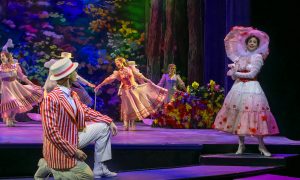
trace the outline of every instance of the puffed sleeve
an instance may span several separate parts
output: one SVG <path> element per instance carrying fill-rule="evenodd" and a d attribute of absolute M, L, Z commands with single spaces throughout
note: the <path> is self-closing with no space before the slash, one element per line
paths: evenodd
<path fill-rule="evenodd" d="M 165 86 L 166 78 L 166 74 L 163 74 L 162 77 L 157 85 L 161 87 L 164 87 Z"/>
<path fill-rule="evenodd" d="M 137 79 L 139 83 L 143 82 L 142 83 L 145 81 L 147 82 L 150 80 L 146 78 L 137 68 L 133 66 L 129 66 L 129 67 L 132 71 L 133 75 L 134 75 L 135 79 Z"/>
<path fill-rule="evenodd" d="M 120 76 L 118 71 L 114 71 L 113 74 L 110 75 L 110 76 L 103 80 L 103 83 L 102 81 L 101 86 L 111 83 L 116 80 L 119 80 L 120 82 Z"/>
<path fill-rule="evenodd" d="M 132 71 L 133 74 L 135 78 L 138 82 L 138 83 L 142 84 L 146 82 L 145 81 L 149 80 L 148 79 L 144 77 L 142 73 L 140 73 L 139 69 L 138 69 L 134 66 L 129 66 L 129 67 Z"/>
<path fill-rule="evenodd" d="M 240 72 L 236 72 L 234 73 L 234 77 L 239 78 L 247 78 L 251 79 L 256 77 L 260 70 L 263 65 L 263 59 L 261 55 L 259 54 L 255 55 L 254 54 L 254 57 L 252 57 L 251 61 L 251 65 L 250 72 L 244 73 Z"/>

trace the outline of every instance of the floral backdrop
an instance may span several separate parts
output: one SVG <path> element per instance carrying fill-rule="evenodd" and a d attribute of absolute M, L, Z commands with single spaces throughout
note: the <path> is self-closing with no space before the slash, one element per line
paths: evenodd
<path fill-rule="evenodd" d="M 46 0 L 9 0 L 5 8 L 7 12 L 4 17 L 0 17 L 0 45 L 3 46 L 10 37 L 16 46 L 10 50 L 18 61 L 29 78 L 37 84 L 43 85 L 49 71 L 43 67 L 44 63 L 52 58 L 59 58 L 61 52 L 65 51 L 73 53 L 73 61 L 79 62 L 78 74 L 93 83 L 97 84 L 114 71 L 113 57 L 122 56 L 130 60 L 135 60 L 144 73 L 146 61 L 144 55 L 144 2 L 137 0 L 70 0 L 66 1 Z M 117 95 L 117 88 L 118 82 L 104 87 L 97 97 L 97 105 L 96 109 L 115 118 L 119 117 L 119 111 L 115 109 L 119 107 L 119 103 L 120 99 Z M 93 89 L 86 87 L 86 89 L 93 98 L 94 96 Z"/>

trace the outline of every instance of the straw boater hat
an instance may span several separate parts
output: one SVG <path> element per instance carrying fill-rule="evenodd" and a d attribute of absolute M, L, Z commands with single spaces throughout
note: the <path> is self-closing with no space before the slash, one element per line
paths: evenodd
<path fill-rule="evenodd" d="M 50 68 L 51 73 L 52 71 L 52 75 L 50 76 L 50 80 L 59 80 L 67 76 L 73 72 L 78 66 L 78 64 L 77 62 L 73 63 L 69 58 L 65 58 L 55 62 Z"/>
<path fill-rule="evenodd" d="M 69 59 L 73 58 L 71 53 L 67 52 L 62 52 L 61 54 L 61 58 L 69 58 Z"/>

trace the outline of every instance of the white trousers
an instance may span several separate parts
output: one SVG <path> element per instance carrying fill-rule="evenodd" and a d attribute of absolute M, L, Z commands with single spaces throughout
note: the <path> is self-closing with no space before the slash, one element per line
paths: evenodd
<path fill-rule="evenodd" d="M 94 158 L 96 166 L 93 168 L 99 169 L 102 164 L 100 163 L 111 159 L 112 155 L 111 154 L 110 128 L 106 123 L 94 123 L 87 126 L 84 132 L 79 132 L 79 149 L 83 148 L 93 142 L 95 142 Z M 39 168 L 35 174 L 34 177 L 35 180 L 40 180 L 45 178 L 51 171 L 53 175 L 55 180 L 90 180 L 94 179 L 94 174 L 90 168 L 85 162 L 81 161 L 77 161 L 76 166 L 66 171 L 61 171 L 48 168 L 45 160 L 41 159 L 39 162 Z"/>
<path fill-rule="evenodd" d="M 94 159 L 95 163 L 100 163 L 111 159 L 112 157 L 111 150 L 110 129 L 109 125 L 105 123 L 92 123 L 94 124 L 87 125 L 87 126 L 84 132 L 80 132 L 79 135 L 79 149 L 81 149 L 93 142 L 95 142 Z"/>

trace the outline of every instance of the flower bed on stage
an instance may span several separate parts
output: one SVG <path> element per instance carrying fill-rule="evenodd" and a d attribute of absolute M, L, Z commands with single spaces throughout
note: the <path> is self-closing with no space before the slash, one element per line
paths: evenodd
<path fill-rule="evenodd" d="M 151 117 L 155 119 L 154 120 L 151 127 L 177 128 L 195 129 L 202 128 L 211 128 L 215 117 L 217 113 L 220 109 L 222 105 L 224 98 L 224 90 L 211 79 L 210 83 L 204 86 L 200 86 L 197 82 L 192 83 L 192 85 L 187 87 L 187 92 L 176 92 L 171 102 L 167 104 L 165 104 L 163 108 Z"/>

